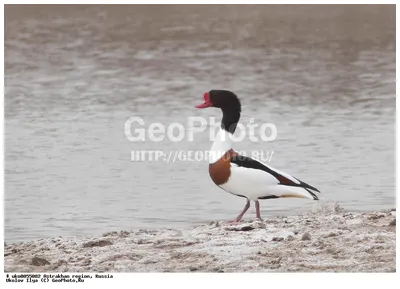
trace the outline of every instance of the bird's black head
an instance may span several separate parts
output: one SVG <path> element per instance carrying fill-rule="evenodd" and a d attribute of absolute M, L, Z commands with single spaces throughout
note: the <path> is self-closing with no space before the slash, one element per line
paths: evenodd
<path fill-rule="evenodd" d="M 235 130 L 240 117 L 241 109 L 241 105 L 240 101 L 237 96 L 233 92 L 226 90 L 211 90 L 208 92 L 204 93 L 204 103 L 196 106 L 196 108 L 201 108 L 214 107 L 219 108 L 223 111 L 222 127 L 233 134 Z"/>
<path fill-rule="evenodd" d="M 197 106 L 195 107 L 199 108 L 214 107 L 219 108 L 223 110 L 229 110 L 236 111 L 240 113 L 241 111 L 241 105 L 240 101 L 237 96 L 233 92 L 226 90 L 209 90 L 211 91 L 205 93 L 204 96 L 205 103 Z"/>

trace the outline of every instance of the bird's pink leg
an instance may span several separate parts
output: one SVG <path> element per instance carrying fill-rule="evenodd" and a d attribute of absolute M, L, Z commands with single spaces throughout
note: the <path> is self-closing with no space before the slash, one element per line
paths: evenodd
<path fill-rule="evenodd" d="M 258 199 L 255 203 L 256 211 L 256 218 L 260 220 L 262 220 L 260 213 L 260 205 Z"/>
<path fill-rule="evenodd" d="M 250 206 L 250 202 L 248 199 L 247 202 L 242 212 L 233 220 L 228 222 L 229 223 L 235 223 L 240 221 L 245 213 L 246 213 Z"/>

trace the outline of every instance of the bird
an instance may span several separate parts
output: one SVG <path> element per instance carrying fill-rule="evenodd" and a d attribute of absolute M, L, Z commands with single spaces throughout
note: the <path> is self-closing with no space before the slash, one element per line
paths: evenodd
<path fill-rule="evenodd" d="M 234 195 L 241 197 L 246 198 L 246 203 L 244 208 L 235 219 L 228 222 L 233 223 L 240 222 L 250 206 L 250 201 L 254 201 L 256 210 L 256 218 L 262 221 L 259 200 L 282 198 L 306 198 L 314 200 L 319 200 L 317 195 L 321 192 L 316 188 L 288 174 L 259 161 L 240 154 L 233 150 L 231 137 L 234 133 L 241 115 L 241 102 L 236 94 L 228 90 L 212 90 L 204 93 L 204 103 L 194 107 L 201 109 L 212 107 L 221 109 L 222 113 L 222 119 L 221 126 L 211 148 L 209 155 L 209 174 L 212 181 L 220 188 Z"/>

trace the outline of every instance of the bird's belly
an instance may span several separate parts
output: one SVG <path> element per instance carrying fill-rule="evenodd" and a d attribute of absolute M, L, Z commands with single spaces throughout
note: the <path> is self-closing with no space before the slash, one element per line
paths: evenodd
<path fill-rule="evenodd" d="M 268 187 L 268 186 L 264 187 L 250 186 L 232 186 L 228 183 L 226 183 L 218 186 L 220 187 L 226 191 L 239 196 L 243 196 L 251 200 L 257 200 L 258 198 L 270 196 L 274 196 L 274 188 L 275 186 Z"/>

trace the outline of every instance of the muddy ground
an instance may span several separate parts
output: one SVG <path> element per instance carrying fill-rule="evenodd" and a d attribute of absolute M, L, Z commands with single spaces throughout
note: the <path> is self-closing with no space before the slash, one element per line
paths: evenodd
<path fill-rule="evenodd" d="M 396 209 L 367 213 L 345 212 L 336 205 L 331 208 L 320 208 L 300 216 L 280 217 L 263 220 L 246 220 L 236 224 L 228 224 L 220 220 L 185 230 L 173 230 L 169 229 L 110 232 L 94 237 L 63 237 L 11 244 L 5 245 L 5 272 L 12 272 L 294 272 L 326 271 L 343 272 L 395 272 Z"/>

